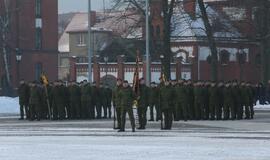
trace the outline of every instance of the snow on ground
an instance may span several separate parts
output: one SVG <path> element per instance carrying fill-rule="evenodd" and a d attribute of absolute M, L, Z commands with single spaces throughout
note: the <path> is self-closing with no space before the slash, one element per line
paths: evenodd
<path fill-rule="evenodd" d="M 19 114 L 19 101 L 18 97 L 14 98 L 8 97 L 0 97 L 0 113 L 8 113 Z"/>
<path fill-rule="evenodd" d="M 0 114 L 19 114 L 19 101 L 18 97 L 14 98 L 8 97 L 0 97 Z M 255 109 L 262 110 L 270 110 L 270 104 L 268 105 L 260 105 L 257 101 L 257 106 L 256 104 Z"/>
<path fill-rule="evenodd" d="M 270 158 L 269 151 L 270 145 L 269 141 L 248 139 L 224 139 L 195 137 L 117 137 L 107 137 L 97 136 L 93 137 L 89 136 L 83 137 L 75 137 L 71 136 L 65 137 L 53 137 L 49 136 L 31 137 L 0 137 L 0 158 L 6 160 L 28 160 L 32 159 L 47 160 L 60 160 L 64 159 L 75 160 L 89 160 L 93 159 L 98 160 L 149 160 L 175 160 L 179 159 L 196 160 L 269 160 Z"/>

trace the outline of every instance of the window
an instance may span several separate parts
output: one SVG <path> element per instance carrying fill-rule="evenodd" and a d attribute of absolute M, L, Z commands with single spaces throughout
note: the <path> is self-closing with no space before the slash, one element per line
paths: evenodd
<path fill-rule="evenodd" d="M 38 51 L 39 50 L 42 48 L 42 32 L 41 28 L 36 28 L 36 32 L 35 35 L 36 33 L 35 37 L 36 35 L 35 40 L 35 47 Z"/>
<path fill-rule="evenodd" d="M 35 68 L 35 79 L 38 80 L 39 80 L 42 73 L 42 63 L 36 63 Z"/>
<path fill-rule="evenodd" d="M 78 34 L 77 37 L 77 46 L 86 46 L 85 39 L 85 35 L 83 34 Z"/>
<path fill-rule="evenodd" d="M 156 28 L 156 35 L 159 40 L 160 38 L 160 28 L 159 24 Z"/>
<path fill-rule="evenodd" d="M 221 64 L 228 64 L 229 60 L 230 54 L 227 50 L 221 50 L 219 54 Z"/>
<path fill-rule="evenodd" d="M 34 27 L 38 28 L 42 28 L 42 19 L 40 18 L 36 18 L 36 23 L 35 21 L 36 26 Z"/>
<path fill-rule="evenodd" d="M 36 0 L 35 10 L 36 14 L 37 19 L 38 18 L 41 18 L 41 0 Z"/>

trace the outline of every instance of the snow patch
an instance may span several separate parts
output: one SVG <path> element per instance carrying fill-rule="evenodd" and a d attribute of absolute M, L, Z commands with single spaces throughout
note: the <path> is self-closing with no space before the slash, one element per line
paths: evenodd
<path fill-rule="evenodd" d="M 14 98 L 8 97 L 0 97 L 0 114 L 3 113 L 8 113 L 19 114 L 20 111 L 19 110 L 20 106 L 19 108 L 19 99 L 18 97 Z"/>

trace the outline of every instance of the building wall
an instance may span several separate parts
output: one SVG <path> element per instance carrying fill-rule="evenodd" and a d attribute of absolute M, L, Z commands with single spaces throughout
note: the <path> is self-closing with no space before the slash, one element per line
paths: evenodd
<path fill-rule="evenodd" d="M 71 32 L 69 33 L 70 37 L 69 39 L 70 51 L 70 56 L 84 57 L 88 56 L 88 33 L 86 32 Z M 111 32 L 105 31 L 94 31 L 92 34 L 92 40 L 91 38 L 93 48 L 92 49 L 93 55 L 97 55 L 99 53 L 97 53 L 104 43 L 110 43 L 111 39 Z M 82 36 L 84 40 L 83 39 L 84 43 L 82 44 L 78 44 L 79 35 L 80 36 Z"/>
<path fill-rule="evenodd" d="M 12 8 L 18 8 L 17 10 L 13 9 L 11 13 L 11 20 L 10 43 L 10 62 L 11 60 L 10 70 L 12 79 L 12 83 L 15 88 L 18 84 L 18 80 L 23 78 L 28 81 L 39 80 L 36 75 L 37 71 L 37 66 L 39 65 L 41 69 L 45 72 L 50 80 L 56 80 L 58 76 L 57 62 L 58 46 L 58 22 L 58 2 L 55 0 L 41 0 L 41 20 L 37 21 L 36 12 L 36 0 L 10 0 Z M 36 48 L 36 29 L 37 25 L 41 27 L 41 48 Z M 22 61 L 18 64 L 16 61 L 16 54 L 15 50 L 17 47 L 22 55 Z M 2 66 L 0 69 L 1 78 L 4 73 Z M 5 0 L 0 0 L 0 7 L 3 2 Z M 0 57 L 1 62 L 3 57 Z"/>

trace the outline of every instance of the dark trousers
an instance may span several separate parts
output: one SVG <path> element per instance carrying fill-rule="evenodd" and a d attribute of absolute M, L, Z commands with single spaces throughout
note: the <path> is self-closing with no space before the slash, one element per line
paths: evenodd
<path fill-rule="evenodd" d="M 164 116 L 164 122 L 165 124 L 164 129 L 171 129 L 172 125 L 173 118 L 173 114 L 171 109 L 164 109 L 163 108 L 162 113 Z"/>
<path fill-rule="evenodd" d="M 41 112 L 40 109 L 39 104 L 31 104 L 30 113 L 30 119 L 33 120 L 35 119 L 40 120 L 41 116 Z"/>
<path fill-rule="evenodd" d="M 104 114 L 104 118 L 109 118 L 107 117 L 111 118 L 111 104 L 104 104 L 103 107 Z"/>
<path fill-rule="evenodd" d="M 116 112 L 117 126 L 117 128 L 120 128 L 121 126 L 121 107 L 117 107 L 115 108 Z"/>
<path fill-rule="evenodd" d="M 131 124 L 133 131 L 135 128 L 135 121 L 132 109 L 131 107 L 126 107 L 128 106 L 121 108 L 121 126 L 120 130 L 124 131 L 125 129 L 126 115 L 128 112 L 128 114 Z"/>
<path fill-rule="evenodd" d="M 80 103 L 74 101 L 70 103 L 70 105 L 71 109 L 70 107 L 71 114 L 70 115 L 71 117 L 69 118 L 73 119 L 77 119 L 81 118 L 81 112 Z"/>
<path fill-rule="evenodd" d="M 147 121 L 147 117 L 146 113 L 147 111 L 147 107 L 145 106 L 140 106 L 139 104 L 138 110 L 138 114 L 139 120 L 140 128 L 145 128 Z"/>
<path fill-rule="evenodd" d="M 27 120 L 29 117 L 29 109 L 28 105 L 24 104 L 20 104 L 20 118 L 23 119 L 24 119 L 24 115 Z"/>
<path fill-rule="evenodd" d="M 149 106 L 150 114 L 150 120 L 153 121 L 154 119 L 154 104 L 152 104 Z"/>

